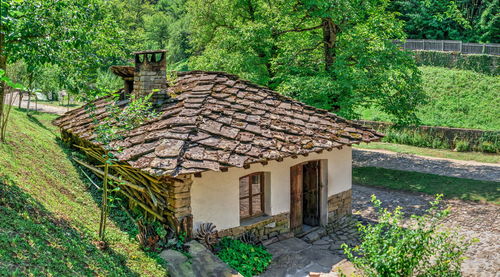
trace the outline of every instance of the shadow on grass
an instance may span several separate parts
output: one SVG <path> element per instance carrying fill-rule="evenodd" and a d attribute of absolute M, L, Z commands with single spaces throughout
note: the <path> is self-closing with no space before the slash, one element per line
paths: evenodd
<path fill-rule="evenodd" d="M 86 159 L 85 155 L 75 149 L 71 148 L 59 138 L 57 138 L 57 143 L 66 155 L 73 165 L 83 183 L 87 185 L 87 190 L 100 208 L 102 201 L 102 191 L 100 188 L 96 188 L 95 184 L 100 187 L 102 184 L 102 179 L 89 170 L 83 167 L 74 161 L 72 157 L 76 157 L 82 160 Z M 117 203 L 114 207 L 110 207 L 108 216 L 120 230 L 128 234 L 131 239 L 135 240 L 139 231 L 134 219 L 131 216 L 130 210 L 124 211 Z M 142 251 L 148 256 L 156 260 L 162 266 L 166 267 L 164 260 L 161 259 L 157 253 L 149 251 Z M 126 196 L 122 196 L 119 201 L 123 207 L 128 207 Z M 91 182 L 88 177 L 92 180 Z"/>
<path fill-rule="evenodd" d="M 64 142 L 61 139 L 57 138 L 57 143 L 66 155 L 71 162 L 78 173 L 80 178 L 85 185 L 86 183 L 88 192 L 90 193 L 94 201 L 100 206 L 102 202 L 102 190 L 95 187 L 96 184 L 99 188 L 102 184 L 102 180 L 92 172 L 81 166 L 72 159 L 75 157 L 82 160 L 86 159 L 85 155 L 84 155 L 75 149 L 71 148 Z M 128 215 L 119 207 L 113 207 L 109 209 L 109 217 L 116 225 L 121 230 L 127 233 L 131 238 L 135 238 L 138 233 L 138 229 L 136 225 Z M 92 180 L 91 182 L 88 177 Z"/>
<path fill-rule="evenodd" d="M 126 258 L 110 249 L 104 250 L 97 249 L 95 245 L 91 243 L 89 238 L 74 227 L 66 220 L 55 216 L 46 209 L 43 205 L 17 186 L 13 180 L 8 180 L 0 175 L 0 266 L 0 275 L 59 276 L 92 276 L 103 275 L 138 276 L 138 274 L 129 269 L 126 265 Z"/>

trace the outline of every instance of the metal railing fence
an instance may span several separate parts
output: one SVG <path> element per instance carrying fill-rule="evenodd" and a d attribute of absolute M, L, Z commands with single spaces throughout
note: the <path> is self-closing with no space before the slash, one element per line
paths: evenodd
<path fill-rule="evenodd" d="M 408 39 L 403 43 L 402 41 L 396 40 L 393 42 L 399 45 L 404 49 L 409 50 L 421 50 L 438 51 L 455 52 L 459 52 L 465 54 L 479 54 L 496 55 L 500 55 L 500 44 L 491 44 L 469 43 L 465 43 L 461 41 L 451 40 L 438 40 L 416 39 Z"/>

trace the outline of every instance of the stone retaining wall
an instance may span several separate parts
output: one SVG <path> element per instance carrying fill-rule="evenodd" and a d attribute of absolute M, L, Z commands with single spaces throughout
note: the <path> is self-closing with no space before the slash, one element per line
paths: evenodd
<path fill-rule="evenodd" d="M 239 237 L 248 231 L 252 230 L 259 239 L 263 241 L 271 239 L 290 232 L 289 223 L 289 213 L 283 213 L 277 215 L 268 217 L 262 220 L 255 223 L 236 227 L 219 231 L 219 237 L 229 236 L 234 237 Z"/>
<path fill-rule="evenodd" d="M 467 142 L 470 148 L 465 151 L 498 152 L 500 151 L 500 131 L 492 131 L 475 129 L 457 128 L 437 126 L 427 126 L 423 125 L 419 126 L 401 127 L 395 130 L 402 131 L 409 131 L 414 132 L 431 137 L 436 137 L 448 144 L 451 150 L 456 148 L 457 141 Z M 374 129 L 383 133 L 388 132 L 394 127 L 394 124 L 386 122 L 363 120 L 355 120 L 355 122 Z"/>
<path fill-rule="evenodd" d="M 350 189 L 345 191 L 328 197 L 328 220 L 329 224 L 333 222 L 346 215 L 350 215 L 352 212 L 352 190 Z"/>

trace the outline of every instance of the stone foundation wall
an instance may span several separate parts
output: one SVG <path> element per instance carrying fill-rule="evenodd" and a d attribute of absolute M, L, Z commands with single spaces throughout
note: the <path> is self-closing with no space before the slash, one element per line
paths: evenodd
<path fill-rule="evenodd" d="M 191 188 L 192 180 L 190 176 L 180 176 L 175 179 L 168 179 L 167 182 L 169 182 L 168 197 L 167 196 L 168 204 L 168 209 L 174 213 L 174 217 L 178 218 L 178 219 L 184 216 L 191 215 Z"/>
<path fill-rule="evenodd" d="M 352 190 L 351 189 L 328 197 L 328 223 L 331 223 L 346 215 L 350 215 L 352 212 Z"/>
<path fill-rule="evenodd" d="M 176 178 L 169 178 L 163 181 L 168 183 L 167 209 L 171 212 L 173 217 L 179 221 L 180 225 L 180 229 L 187 233 L 188 237 L 191 237 L 192 233 L 192 227 L 191 196 L 191 190 L 192 180 L 191 176 L 180 176 Z"/>
<path fill-rule="evenodd" d="M 263 241 L 278 237 L 278 236 L 286 234 L 290 232 L 289 223 L 289 213 L 284 213 L 273 216 L 271 216 L 255 223 L 223 230 L 219 231 L 219 237 L 229 236 L 234 237 L 239 237 L 248 231 L 252 230 L 259 239 Z"/>

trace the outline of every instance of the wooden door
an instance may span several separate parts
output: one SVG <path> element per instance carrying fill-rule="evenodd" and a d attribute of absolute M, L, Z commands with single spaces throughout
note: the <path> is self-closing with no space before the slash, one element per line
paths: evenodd
<path fill-rule="evenodd" d="M 290 213 L 290 228 L 291 232 L 298 233 L 302 231 L 303 217 L 302 209 L 303 185 L 303 168 L 302 164 L 291 166 L 290 170 L 291 190 Z"/>
<path fill-rule="evenodd" d="M 320 161 L 312 161 L 304 164 L 303 167 L 303 190 L 302 194 L 303 216 L 303 224 L 314 226 L 320 226 L 320 214 L 319 207 L 320 201 L 319 197 L 320 193 Z"/>

